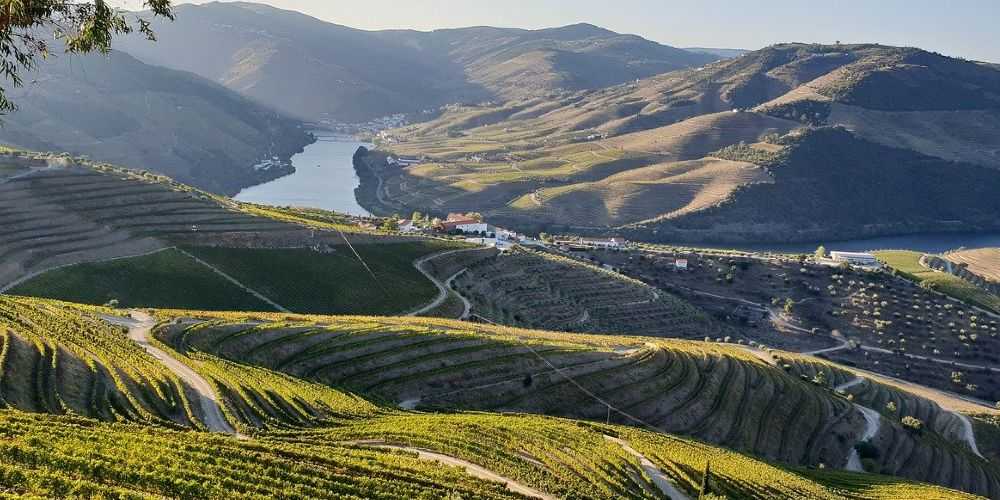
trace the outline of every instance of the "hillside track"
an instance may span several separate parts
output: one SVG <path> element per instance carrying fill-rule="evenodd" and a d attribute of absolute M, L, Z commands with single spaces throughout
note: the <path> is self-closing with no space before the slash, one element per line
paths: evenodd
<path fill-rule="evenodd" d="M 238 436 L 237 431 L 226 419 L 220 407 L 219 400 L 210 383 L 188 366 L 152 344 L 149 339 L 152 329 L 156 324 L 156 319 L 144 312 L 132 311 L 130 319 L 105 316 L 104 319 L 110 323 L 128 328 L 128 337 L 179 377 L 198 394 L 205 426 L 212 432 Z"/>
<path fill-rule="evenodd" d="M 437 287 L 438 291 L 438 295 L 428 304 L 403 315 L 412 317 L 424 314 L 438 307 L 446 301 L 448 297 L 452 282 L 466 270 L 463 270 L 455 274 L 444 283 L 424 267 L 431 260 L 459 253 L 479 250 L 479 248 L 473 249 L 467 249 L 449 250 L 428 255 L 417 259 L 413 262 L 414 267 Z M 465 298 L 458 294 L 465 306 L 465 310 L 462 319 L 467 319 L 471 313 L 471 303 Z"/>
<path fill-rule="evenodd" d="M 866 423 L 866 430 L 858 442 L 861 443 L 866 442 L 874 438 L 878 433 L 881 427 L 881 415 L 874 410 L 858 405 L 854 405 L 864 416 Z M 846 468 L 846 470 L 857 472 L 864 472 L 859 453 L 857 449 L 852 446 Z"/>
<path fill-rule="evenodd" d="M 509 491 L 528 497 L 544 500 L 558 500 L 555 496 L 547 494 L 523 484 L 515 480 L 494 472 L 476 464 L 459 458 L 420 448 L 391 445 L 384 442 L 375 440 L 376 441 L 363 441 L 351 442 L 343 444 L 388 450 L 396 450 L 416 454 L 420 460 L 437 462 L 444 465 L 462 468 L 471 476 L 490 481 L 504 484 Z"/>
<path fill-rule="evenodd" d="M 629 443 L 620 439 L 605 435 L 605 439 L 622 447 L 622 449 L 637 459 L 646 474 L 660 490 L 671 499 L 680 500 L 691 500 L 691 497 L 680 490 L 676 487 L 671 479 L 658 467 L 642 454 L 631 447 Z"/>

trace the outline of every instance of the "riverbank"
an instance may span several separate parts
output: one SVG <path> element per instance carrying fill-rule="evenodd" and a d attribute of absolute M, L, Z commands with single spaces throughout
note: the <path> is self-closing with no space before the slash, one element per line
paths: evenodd
<path fill-rule="evenodd" d="M 368 145 L 352 138 L 321 131 L 311 131 L 314 141 L 290 159 L 292 173 L 269 182 L 244 189 L 233 198 L 239 201 L 280 207 L 284 206 L 318 208 L 358 216 L 371 215 L 357 202 L 354 190 L 361 183 L 352 166 L 352 157 L 357 148 Z"/>

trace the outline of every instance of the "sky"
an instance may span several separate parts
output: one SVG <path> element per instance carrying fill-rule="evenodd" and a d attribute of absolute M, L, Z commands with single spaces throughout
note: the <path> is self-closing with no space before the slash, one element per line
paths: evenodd
<path fill-rule="evenodd" d="M 875 42 L 893 45 L 915 46 L 953 56 L 1000 63 L 1000 0 L 822 0 L 584 0 L 363 0 L 259 0 L 276 7 L 299 11 L 327 21 L 362 29 L 405 28 L 423 30 L 481 25 L 528 28 L 540 28 L 587 22 L 619 32 L 637 34 L 666 45 L 756 49 L 779 42 Z M 136 9 L 142 0 L 116 0 L 119 6 Z M 179 0 L 179 3 L 206 3 L 200 0 Z"/>

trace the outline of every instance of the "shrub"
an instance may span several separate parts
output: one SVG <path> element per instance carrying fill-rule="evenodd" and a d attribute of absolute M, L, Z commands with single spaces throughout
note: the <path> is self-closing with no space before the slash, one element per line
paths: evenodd
<path fill-rule="evenodd" d="M 904 427 L 911 431 L 918 432 L 922 430 L 923 426 L 923 422 L 915 417 L 907 416 L 902 418 L 901 422 Z"/>

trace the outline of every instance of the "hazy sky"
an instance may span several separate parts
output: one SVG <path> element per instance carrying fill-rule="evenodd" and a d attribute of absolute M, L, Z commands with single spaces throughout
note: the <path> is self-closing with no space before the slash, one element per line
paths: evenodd
<path fill-rule="evenodd" d="M 362 29 L 409 28 L 427 30 L 438 28 L 484 25 L 533 28 L 558 26 L 579 22 L 588 22 L 621 32 L 637 34 L 668 45 L 744 48 L 754 49 L 780 42 L 877 42 L 894 45 L 910 45 L 966 58 L 1000 62 L 1000 1 L 988 0 L 609 0 L 260 0 L 277 7 L 297 10 L 328 21 Z M 140 4 L 140 0 L 117 0 L 118 4 L 133 8 Z M 206 3 L 201 0 L 179 0 L 183 3 Z"/>

